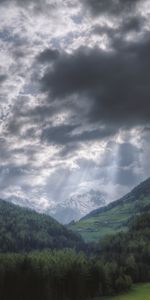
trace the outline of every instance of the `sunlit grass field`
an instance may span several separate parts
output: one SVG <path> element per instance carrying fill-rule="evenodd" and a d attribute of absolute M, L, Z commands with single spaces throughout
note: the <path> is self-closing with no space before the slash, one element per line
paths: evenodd
<path fill-rule="evenodd" d="M 144 284 L 134 285 L 130 291 L 126 294 L 118 296 L 110 297 L 98 298 L 94 300 L 150 300 L 150 283 L 148 283 Z"/>

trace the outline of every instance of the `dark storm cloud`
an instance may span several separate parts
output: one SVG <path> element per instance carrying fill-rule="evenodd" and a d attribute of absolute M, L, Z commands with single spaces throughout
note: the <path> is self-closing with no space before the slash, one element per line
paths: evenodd
<path fill-rule="evenodd" d="M 59 54 L 59 51 L 55 49 L 54 50 L 52 49 L 46 49 L 41 53 L 40 54 L 37 58 L 37 60 L 41 63 L 51 62 L 52 61 L 58 58 Z"/>
<path fill-rule="evenodd" d="M 42 135 L 42 139 L 49 141 L 50 143 L 61 144 L 66 144 L 66 142 L 71 141 L 71 137 L 70 135 L 73 130 L 76 129 L 76 126 L 72 125 L 66 125 L 62 126 L 59 126 L 46 128 L 43 132 Z"/>
<path fill-rule="evenodd" d="M 145 18 L 140 16 L 132 16 L 134 17 L 130 17 L 127 19 L 126 17 L 123 23 L 120 28 L 120 30 L 121 34 L 126 33 L 133 31 L 137 32 L 142 30 L 140 29 L 142 29 L 145 22 Z"/>
<path fill-rule="evenodd" d="M 110 40 L 111 40 L 123 37 L 131 32 L 136 32 L 134 33 L 142 32 L 144 29 L 144 25 L 146 21 L 146 19 L 145 18 L 140 16 L 141 15 L 135 15 L 137 16 L 127 17 L 120 22 L 117 27 L 111 27 L 107 25 L 95 25 L 91 32 L 92 33 L 96 35 L 102 35 L 106 34 Z"/>
<path fill-rule="evenodd" d="M 118 17 L 118 14 L 129 13 L 135 8 L 136 4 L 140 2 L 140 0 L 117 0 L 119 1 L 113 0 L 83 0 L 82 2 L 84 6 L 84 8 L 86 8 L 90 10 L 92 14 L 96 16 L 100 14 L 106 14 L 117 15 Z"/>
<path fill-rule="evenodd" d="M 77 125 L 61 125 L 59 126 L 51 127 L 44 129 L 42 135 L 42 139 L 47 141 L 50 143 L 58 144 L 62 145 L 66 145 L 67 143 L 71 143 L 71 150 L 72 148 L 73 150 L 73 145 L 72 143 L 77 142 L 82 142 L 96 140 L 100 140 L 113 135 L 116 133 L 116 129 L 108 127 L 101 129 L 94 130 L 88 131 L 84 131 L 81 133 L 75 134 L 72 132 L 80 126 Z M 63 151 L 62 155 L 65 155 L 65 151 L 67 152 L 68 148 L 65 150 Z M 76 150 L 76 146 L 75 144 L 75 148 Z"/>
<path fill-rule="evenodd" d="M 118 39 L 112 44 L 114 48 L 113 51 L 104 51 L 98 48 L 92 48 L 83 47 L 76 50 L 71 54 L 63 53 L 59 57 L 53 64 L 53 68 L 47 70 L 41 81 L 43 91 L 49 93 L 49 99 L 63 99 L 71 96 L 76 95 L 81 103 L 83 97 L 87 99 L 87 106 L 90 102 L 91 108 L 88 115 L 90 122 L 95 122 L 99 121 L 104 124 L 112 124 L 119 127 L 129 127 L 144 124 L 150 121 L 150 62 L 149 58 L 150 48 L 150 39 L 148 34 L 145 34 L 144 38 L 138 41 L 128 42 L 121 39 Z"/>
<path fill-rule="evenodd" d="M 141 150 L 139 149 L 135 146 L 130 143 L 123 143 L 119 145 L 119 149 L 117 155 L 118 163 L 120 167 L 128 167 L 134 163 L 135 161 L 137 164 L 138 157 L 139 159 L 139 154 Z"/>

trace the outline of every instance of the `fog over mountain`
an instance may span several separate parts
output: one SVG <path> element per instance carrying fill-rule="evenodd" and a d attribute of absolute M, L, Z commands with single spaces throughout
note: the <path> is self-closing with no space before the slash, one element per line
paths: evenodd
<path fill-rule="evenodd" d="M 54 0 L 0 0 L 0 7 L 0 53 L 1 57 L 0 64 L 0 198 L 16 202 L 21 205 L 28 206 L 39 211 L 47 211 L 63 222 L 78 218 L 101 205 L 103 201 L 110 202 L 122 196 L 150 175 L 150 77 L 150 2 L 146 0 L 94 0 Z"/>

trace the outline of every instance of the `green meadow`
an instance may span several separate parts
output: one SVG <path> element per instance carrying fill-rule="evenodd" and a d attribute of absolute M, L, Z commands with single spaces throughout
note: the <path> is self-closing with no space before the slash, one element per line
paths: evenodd
<path fill-rule="evenodd" d="M 106 297 L 98 299 L 94 299 L 97 300 L 150 300 L 150 283 L 148 283 L 144 284 L 134 285 L 130 291 L 126 294 L 118 296 L 110 297 Z"/>
<path fill-rule="evenodd" d="M 128 228 L 128 221 L 137 215 L 150 205 L 150 197 L 142 197 L 142 196 L 138 199 L 133 201 L 119 202 L 114 205 L 114 206 L 109 208 L 105 211 L 98 213 L 94 216 L 90 215 L 89 217 L 82 219 L 74 224 L 70 224 L 69 227 L 72 230 L 80 234 L 85 241 L 88 242 L 92 242 L 97 241 L 101 239 L 107 235 L 115 234 L 121 231 L 126 232 Z"/>

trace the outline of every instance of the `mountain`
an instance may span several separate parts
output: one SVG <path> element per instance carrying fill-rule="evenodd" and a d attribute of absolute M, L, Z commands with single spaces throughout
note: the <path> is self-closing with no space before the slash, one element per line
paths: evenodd
<path fill-rule="evenodd" d="M 0 252 L 26 252 L 34 250 L 50 249 L 73 248 L 77 248 L 83 245 L 82 239 L 77 235 L 60 224 L 49 216 L 42 214 L 36 212 L 29 209 L 26 209 L 15 205 L 2 200 L 0 200 Z"/>
<path fill-rule="evenodd" d="M 74 194 L 70 197 L 67 199 L 63 200 L 60 202 L 55 202 L 51 203 L 44 208 L 40 206 L 40 208 L 36 201 L 33 202 L 26 198 L 15 196 L 11 196 L 6 199 L 5 200 L 10 203 L 12 203 L 18 205 L 22 207 L 27 207 L 40 213 L 43 213 L 49 215 L 55 219 L 62 224 L 67 224 L 74 220 L 76 221 L 80 219 L 91 211 L 91 207 L 94 209 L 101 207 L 102 207 L 107 204 L 105 200 L 106 196 L 107 195 L 103 192 L 102 192 L 92 189 L 88 191 L 83 193 L 78 193 Z"/>
<path fill-rule="evenodd" d="M 99 191 L 91 190 L 85 193 L 81 193 L 72 195 L 71 197 L 59 203 L 54 207 L 47 210 L 46 211 L 46 212 L 60 222 L 64 224 L 70 223 L 73 220 L 78 220 L 82 217 L 89 213 L 91 211 L 91 207 L 95 209 L 99 207 L 103 207 L 106 204 L 105 199 L 105 194 Z"/>
<path fill-rule="evenodd" d="M 117 201 L 113 202 L 106 206 L 93 211 L 77 222 L 72 222 L 68 227 L 75 232 L 80 233 L 84 240 L 89 241 L 97 241 L 103 237 L 107 234 L 113 234 L 122 231 L 126 231 L 129 220 L 133 217 L 137 215 L 141 212 L 148 211 L 150 210 L 150 178 L 140 184 L 136 187 L 129 193 Z"/>

